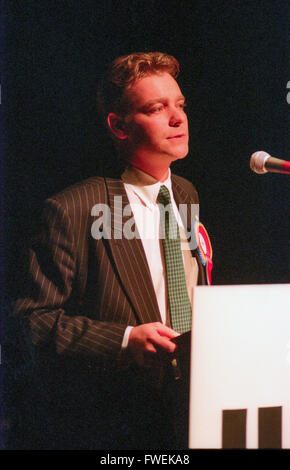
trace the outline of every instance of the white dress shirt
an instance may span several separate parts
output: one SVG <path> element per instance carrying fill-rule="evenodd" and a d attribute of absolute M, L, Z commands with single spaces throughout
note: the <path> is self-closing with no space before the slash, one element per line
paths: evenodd
<path fill-rule="evenodd" d="M 180 231 L 182 253 L 185 270 L 185 274 L 189 298 L 192 304 L 193 300 L 192 296 L 193 288 L 197 283 L 198 271 L 198 266 L 195 257 L 192 257 L 189 245 L 187 241 L 184 227 L 175 201 L 173 195 L 170 168 L 168 178 L 163 182 L 157 181 L 155 178 L 134 167 L 128 167 L 123 174 L 122 178 L 136 224 L 144 249 L 150 271 L 162 321 L 165 325 L 167 315 L 168 303 L 167 298 L 166 271 L 163 254 L 162 241 L 160 238 L 160 213 L 157 198 L 161 185 L 166 186 L 170 194 L 173 209 Z M 132 327 L 127 327 L 124 337 L 122 347 L 126 347 L 128 343 L 128 338 Z"/>

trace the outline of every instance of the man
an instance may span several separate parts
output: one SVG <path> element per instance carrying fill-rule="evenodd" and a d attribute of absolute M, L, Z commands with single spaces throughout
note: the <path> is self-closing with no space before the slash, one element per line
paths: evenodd
<path fill-rule="evenodd" d="M 161 218 L 158 201 L 160 188 L 166 187 L 185 247 L 182 258 L 187 300 L 191 298 L 191 287 L 197 283 L 205 283 L 205 276 L 199 259 L 186 243 L 186 230 L 190 227 L 191 219 L 183 224 L 177 209 L 179 204 L 198 205 L 197 193 L 191 183 L 170 173 L 170 164 L 188 154 L 188 124 L 185 109 L 185 99 L 175 79 L 179 70 L 178 62 L 170 55 L 159 53 L 136 53 L 116 59 L 110 69 L 100 92 L 100 101 L 108 128 L 115 141 L 117 151 L 126 168 L 119 179 L 94 177 L 67 189 L 46 201 L 40 231 L 31 243 L 29 272 L 26 278 L 25 291 L 16 302 L 15 312 L 21 319 L 32 348 L 37 377 L 37 391 L 31 405 L 34 423 L 40 421 L 41 428 L 33 434 L 33 448 L 64 449 L 172 449 L 187 445 L 186 424 L 188 383 L 182 378 L 175 358 L 176 344 L 172 341 L 180 332 L 173 329 L 168 300 L 170 296 L 164 248 L 159 237 L 147 236 L 146 228 L 159 226 Z M 103 218 L 99 232 L 95 230 L 94 222 L 103 207 L 108 207 L 109 218 Z M 136 236 L 128 236 L 124 226 L 133 217 Z"/>

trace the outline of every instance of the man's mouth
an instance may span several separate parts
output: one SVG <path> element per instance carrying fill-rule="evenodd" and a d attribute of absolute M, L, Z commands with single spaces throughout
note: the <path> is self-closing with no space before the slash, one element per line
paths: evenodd
<path fill-rule="evenodd" d="M 179 134 L 177 135 L 168 137 L 168 139 L 179 139 L 185 137 L 185 134 Z"/>

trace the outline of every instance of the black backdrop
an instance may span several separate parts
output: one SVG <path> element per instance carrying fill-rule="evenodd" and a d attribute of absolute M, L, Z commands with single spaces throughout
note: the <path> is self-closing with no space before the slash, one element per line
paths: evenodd
<path fill-rule="evenodd" d="M 135 51 L 161 50 L 176 55 L 181 65 L 180 85 L 188 100 L 191 138 L 190 156 L 175 165 L 175 171 L 191 180 L 199 191 L 201 206 L 200 217 L 210 233 L 214 251 L 213 284 L 278 283 L 289 282 L 289 179 L 287 175 L 267 174 L 260 177 L 249 170 L 249 157 L 255 150 L 265 150 L 275 156 L 289 160 L 289 102 L 287 85 L 290 79 L 289 62 L 289 2 L 281 0 L 189 1 L 136 0 L 30 1 L 11 0 L 2 7 L 3 70 L 1 96 L 4 139 L 1 144 L 2 196 L 1 212 L 4 219 L 1 243 L 1 276 L 7 286 L 4 291 L 5 311 L 12 294 L 17 290 L 18 262 L 23 244 L 29 237 L 32 221 L 44 198 L 74 182 L 100 172 L 102 158 L 106 161 L 112 153 L 103 130 L 96 120 L 96 85 L 105 65 L 119 55 Z"/>

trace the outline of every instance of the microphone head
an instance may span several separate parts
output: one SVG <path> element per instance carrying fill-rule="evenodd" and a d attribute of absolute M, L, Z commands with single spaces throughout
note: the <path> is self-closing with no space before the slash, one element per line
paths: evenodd
<path fill-rule="evenodd" d="M 251 170 L 255 172 L 255 173 L 262 174 L 266 173 L 267 171 L 265 167 L 265 163 L 268 158 L 270 158 L 269 154 L 263 151 L 258 151 L 254 153 L 253 153 L 250 159 L 250 166 Z"/>

